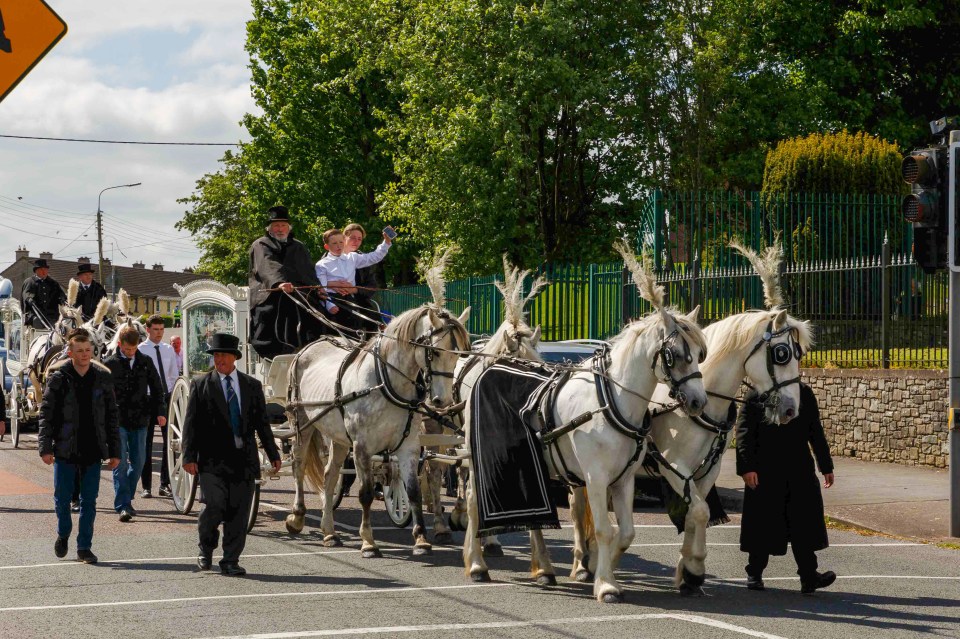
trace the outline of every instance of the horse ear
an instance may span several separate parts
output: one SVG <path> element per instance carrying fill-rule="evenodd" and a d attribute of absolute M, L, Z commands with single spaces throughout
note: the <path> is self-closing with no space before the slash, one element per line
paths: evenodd
<path fill-rule="evenodd" d="M 697 323 L 700 310 L 700 305 L 697 305 L 691 312 L 686 315 L 687 319 L 694 323 Z"/>
<path fill-rule="evenodd" d="M 773 326 L 774 330 L 778 330 L 782 328 L 786 325 L 788 315 L 786 310 L 780 310 L 774 318 L 773 322 Z"/>
<path fill-rule="evenodd" d="M 507 346 L 508 351 L 513 352 L 517 351 L 519 348 L 519 340 L 515 337 L 509 331 L 505 331 L 505 342 Z"/>
<path fill-rule="evenodd" d="M 469 320 L 470 315 L 471 307 L 468 306 L 458 318 L 458 322 L 465 327 Z"/>
<path fill-rule="evenodd" d="M 541 336 L 541 328 L 539 325 L 535 328 L 530 340 L 532 346 L 536 347 L 540 340 Z"/>

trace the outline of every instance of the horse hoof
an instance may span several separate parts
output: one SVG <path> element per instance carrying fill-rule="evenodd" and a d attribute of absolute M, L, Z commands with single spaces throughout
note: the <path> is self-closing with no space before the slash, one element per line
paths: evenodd
<path fill-rule="evenodd" d="M 294 515 L 288 515 L 285 521 L 285 526 L 287 530 L 290 534 L 299 534 L 302 530 L 304 525 L 302 521 L 298 522 Z"/>
<path fill-rule="evenodd" d="M 705 593 L 702 587 L 698 586 L 692 586 L 686 583 L 681 583 L 679 590 L 681 597 L 704 597 Z"/>
<path fill-rule="evenodd" d="M 453 531 L 462 531 L 465 529 L 461 523 L 461 519 L 459 515 L 455 512 L 449 515 L 447 519 L 448 527 Z"/>
<path fill-rule="evenodd" d="M 415 556 L 425 556 L 432 555 L 433 553 L 431 545 L 415 545 L 412 554 Z"/>
<path fill-rule="evenodd" d="M 434 543 L 440 545 L 444 545 L 452 543 L 453 538 L 451 532 L 439 532 L 434 534 Z"/>
<path fill-rule="evenodd" d="M 587 583 L 593 581 L 594 577 L 592 573 L 587 570 L 578 570 L 575 574 L 574 578 L 576 582 L 583 583 Z"/>
<path fill-rule="evenodd" d="M 612 592 L 604 594 L 601 598 L 601 602 L 607 604 L 612 604 L 623 603 L 624 597 L 622 593 L 616 593 Z"/>
<path fill-rule="evenodd" d="M 487 583 L 491 581 L 490 574 L 486 571 L 479 572 L 474 572 L 470 574 L 470 577 L 473 582 L 480 583 Z"/>
<path fill-rule="evenodd" d="M 489 543 L 483 546 L 483 555 L 490 557 L 503 557 L 504 553 L 501 544 Z"/>
<path fill-rule="evenodd" d="M 383 556 L 381 550 L 378 548 L 370 548 L 368 549 L 362 550 L 361 554 L 362 558 L 367 558 L 365 559 L 374 558 L 382 558 Z"/>
<path fill-rule="evenodd" d="M 325 537 L 323 541 L 323 546 L 328 548 L 339 547 L 343 547 L 343 543 L 338 535 L 330 535 Z"/>
<path fill-rule="evenodd" d="M 553 586 L 557 585 L 557 581 L 555 575 L 551 574 L 542 574 L 536 578 L 536 583 L 541 586 Z"/>

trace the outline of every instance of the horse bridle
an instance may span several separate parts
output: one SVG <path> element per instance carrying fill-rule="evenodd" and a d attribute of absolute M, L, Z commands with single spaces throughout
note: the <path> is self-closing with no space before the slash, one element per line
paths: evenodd
<path fill-rule="evenodd" d="M 702 373 L 698 370 L 679 379 L 675 378 L 672 373 L 673 369 L 676 364 L 676 356 L 671 346 L 677 338 L 683 345 L 683 357 L 688 364 L 692 364 L 693 360 L 688 343 L 682 336 L 679 326 L 668 335 L 664 336 L 661 329 L 661 341 L 660 346 L 651 364 L 651 369 L 655 369 L 660 360 L 662 376 L 657 376 L 659 382 L 666 384 L 670 387 L 669 397 L 684 405 L 687 399 L 685 393 L 679 388 L 690 379 L 702 378 Z M 706 352 L 701 352 L 697 363 L 702 364 L 706 356 Z"/>
<path fill-rule="evenodd" d="M 745 359 L 744 364 L 764 346 L 766 346 L 766 366 L 772 385 L 767 391 L 760 393 L 757 388 L 748 381 L 744 380 L 744 384 L 752 390 L 758 393 L 756 400 L 760 403 L 772 408 L 778 407 L 780 403 L 780 389 L 793 384 L 798 384 L 802 380 L 799 375 L 791 379 L 781 382 L 777 380 L 774 366 L 785 366 L 793 359 L 800 361 L 803 355 L 802 348 L 795 337 L 797 330 L 789 325 L 777 331 L 773 331 L 773 322 L 770 320 L 761 339 L 754 347 Z M 772 340 L 787 333 L 789 343 L 772 344 Z"/>
<path fill-rule="evenodd" d="M 454 331 L 456 327 L 450 320 L 450 316 L 441 315 L 441 319 L 445 320 L 443 326 L 434 328 L 418 336 L 412 343 L 417 346 L 424 349 L 425 366 L 418 376 L 418 385 L 421 380 L 425 391 L 430 387 L 434 376 L 445 377 L 454 380 L 455 372 L 438 371 L 433 369 L 433 362 L 437 353 L 444 350 L 434 342 L 434 337 L 441 334 L 440 342 L 447 335 Z M 455 337 L 454 351 L 459 351 L 460 346 Z"/>

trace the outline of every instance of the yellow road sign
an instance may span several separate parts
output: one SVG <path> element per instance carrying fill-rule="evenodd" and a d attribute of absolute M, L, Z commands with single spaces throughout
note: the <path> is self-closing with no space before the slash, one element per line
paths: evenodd
<path fill-rule="evenodd" d="M 67 33 L 67 25 L 47 4 L 44 0 L 0 0 L 0 102 L 4 99 L 10 92 L 59 41 Z"/>

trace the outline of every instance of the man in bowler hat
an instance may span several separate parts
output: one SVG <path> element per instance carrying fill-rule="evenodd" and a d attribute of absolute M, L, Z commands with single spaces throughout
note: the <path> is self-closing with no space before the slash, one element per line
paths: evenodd
<path fill-rule="evenodd" d="M 198 521 L 199 543 L 198 567 L 202 570 L 210 570 L 212 563 L 212 553 L 218 545 L 220 524 L 223 523 L 223 558 L 219 563 L 222 575 L 241 576 L 247 573 L 239 564 L 239 558 L 245 544 L 248 516 L 254 493 L 255 481 L 260 475 L 260 463 L 254 432 L 256 432 L 275 472 L 280 472 L 280 457 L 267 416 L 262 384 L 254 378 L 238 371 L 235 364 L 242 357 L 237 336 L 216 332 L 211 338 L 207 352 L 213 355 L 215 369 L 191 382 L 188 405 L 183 428 L 183 470 L 198 477 L 205 504 Z"/>
<path fill-rule="evenodd" d="M 75 307 L 80 310 L 84 319 L 88 320 L 92 318 L 101 299 L 105 298 L 107 294 L 103 286 L 98 282 L 94 280 L 94 268 L 92 264 L 87 263 L 85 264 L 79 264 L 76 278 L 80 284 L 76 300 Z"/>
<path fill-rule="evenodd" d="M 46 259 L 36 259 L 33 265 L 34 275 L 25 281 L 22 287 L 21 302 L 25 325 L 40 329 L 52 330 L 59 317 L 59 305 L 66 302 L 66 296 L 63 290 L 57 282 L 49 277 L 49 265 Z"/>

